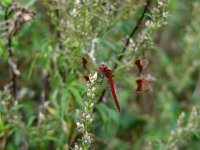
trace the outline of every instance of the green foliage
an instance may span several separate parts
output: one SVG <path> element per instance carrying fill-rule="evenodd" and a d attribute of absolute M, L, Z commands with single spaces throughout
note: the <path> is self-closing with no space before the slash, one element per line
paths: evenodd
<path fill-rule="evenodd" d="M 68 149 L 110 149 L 120 150 L 129 149 L 138 150 L 143 149 L 147 150 L 196 149 L 200 148 L 200 121 L 199 117 L 200 79 L 200 32 L 199 28 L 200 20 L 200 2 L 196 0 L 189 1 L 183 0 L 171 0 L 168 5 L 167 0 L 153 0 L 137 31 L 131 39 L 126 51 L 122 52 L 126 38 L 137 24 L 145 6 L 145 2 L 133 0 L 95 0 L 91 1 L 87 0 L 19 0 L 15 6 L 13 0 L 1 0 L 0 5 L 0 107 L 0 149 L 55 149 L 59 150 Z M 86 83 L 80 80 L 83 74 L 87 75 L 97 73 L 97 67 L 103 62 L 112 68 L 115 75 L 115 83 L 117 94 L 121 107 L 121 112 L 118 112 L 114 105 L 110 91 L 108 90 L 100 103 L 97 102 L 103 90 L 110 88 L 106 78 L 101 85 Z M 152 79 L 150 90 L 139 93 L 135 91 L 137 85 L 138 71 L 134 64 L 137 57 L 144 54 L 149 63 L 147 67 L 142 73 L 149 74 Z M 84 71 L 79 57 L 89 57 L 88 71 Z M 31 11 L 25 15 L 22 8 Z M 16 34 L 10 34 L 13 29 L 17 30 Z M 17 97 L 13 94 L 16 89 Z M 20 28 L 15 27 L 18 22 Z M 116 63 L 118 68 L 113 69 Z M 25 22 L 20 23 L 20 19 Z M 122 55 L 123 60 L 119 60 Z M 22 17 L 17 16 L 21 13 Z M 36 15 L 32 16 L 34 11 Z"/>
<path fill-rule="evenodd" d="M 3 6 L 7 6 L 13 1 L 11 0 L 2 0 L 2 2 L 1 2 Z"/>

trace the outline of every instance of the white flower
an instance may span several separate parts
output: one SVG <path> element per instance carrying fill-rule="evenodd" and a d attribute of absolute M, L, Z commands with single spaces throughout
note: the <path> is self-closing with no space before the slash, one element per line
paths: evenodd
<path fill-rule="evenodd" d="M 162 1 L 158 1 L 158 5 L 161 6 L 163 6 L 163 2 Z"/>
<path fill-rule="evenodd" d="M 169 12 L 163 12 L 163 17 L 166 18 L 169 16 Z"/>
<path fill-rule="evenodd" d="M 91 93 L 91 98 L 94 99 L 95 95 L 94 93 Z"/>
<path fill-rule="evenodd" d="M 74 150 L 82 150 L 82 147 L 80 147 L 76 144 L 75 143 Z"/>
<path fill-rule="evenodd" d="M 70 11 L 70 14 L 75 17 L 78 15 L 78 12 L 74 7 L 72 11 Z"/>
<path fill-rule="evenodd" d="M 31 21 L 32 20 L 32 16 L 29 14 L 24 14 L 24 16 L 23 17 L 26 22 Z"/>
<path fill-rule="evenodd" d="M 80 127 L 81 123 L 80 125 L 80 122 L 78 122 L 76 123 L 77 127 Z"/>
<path fill-rule="evenodd" d="M 91 93 L 89 92 L 87 92 L 87 97 L 90 97 L 91 95 Z"/>
<path fill-rule="evenodd" d="M 89 121 L 92 123 L 93 119 L 91 117 Z"/>
<path fill-rule="evenodd" d="M 78 150 L 79 148 L 77 144 L 75 144 L 74 149 L 74 150 Z"/>
<path fill-rule="evenodd" d="M 87 93 L 91 93 L 91 91 L 90 86 L 87 90 Z"/>
<path fill-rule="evenodd" d="M 181 126 L 184 118 L 185 118 L 185 112 L 182 112 L 177 121 L 177 126 Z"/>
<path fill-rule="evenodd" d="M 86 113 L 82 112 L 81 115 L 83 117 L 87 116 L 86 115 Z M 87 109 L 86 106 L 85 109 Z"/>
<path fill-rule="evenodd" d="M 76 5 L 80 4 L 80 0 L 75 0 L 75 4 L 78 4 Z"/>
<path fill-rule="evenodd" d="M 129 41 L 131 45 L 133 43 L 133 39 L 131 39 Z"/>
<path fill-rule="evenodd" d="M 92 139 L 89 133 L 87 132 L 86 132 L 83 137 L 83 141 L 88 144 L 90 144 L 92 141 Z"/>
<path fill-rule="evenodd" d="M 97 78 L 97 72 L 95 72 L 93 76 L 94 80 L 98 79 Z"/>
<path fill-rule="evenodd" d="M 41 112 L 39 114 L 39 118 L 40 120 L 44 120 L 45 118 L 44 114 Z"/>
<path fill-rule="evenodd" d="M 91 84 L 87 83 L 87 87 L 90 87 L 90 85 Z"/>
<path fill-rule="evenodd" d="M 79 122 L 76 123 L 78 129 L 80 129 L 80 130 L 84 128 L 84 124 Z"/>
<path fill-rule="evenodd" d="M 93 87 L 92 90 L 92 92 L 96 91 L 96 87 Z"/>
<path fill-rule="evenodd" d="M 89 120 L 90 120 L 91 117 L 89 113 L 87 116 L 86 114 L 86 119 Z"/>
<path fill-rule="evenodd" d="M 85 102 L 85 106 L 88 106 L 88 102 L 86 100 Z"/>
<path fill-rule="evenodd" d="M 90 108 L 93 108 L 94 104 L 95 103 L 91 103 L 90 106 Z"/>
<path fill-rule="evenodd" d="M 153 22 L 149 20 L 148 19 L 145 23 L 146 26 L 148 27 L 152 27 L 153 26 Z"/>

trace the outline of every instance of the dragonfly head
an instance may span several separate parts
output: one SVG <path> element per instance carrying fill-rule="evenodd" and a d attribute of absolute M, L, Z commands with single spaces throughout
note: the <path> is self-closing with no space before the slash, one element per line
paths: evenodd
<path fill-rule="evenodd" d="M 103 64 L 101 64 L 99 68 L 101 72 L 104 72 L 106 69 L 108 67 Z"/>

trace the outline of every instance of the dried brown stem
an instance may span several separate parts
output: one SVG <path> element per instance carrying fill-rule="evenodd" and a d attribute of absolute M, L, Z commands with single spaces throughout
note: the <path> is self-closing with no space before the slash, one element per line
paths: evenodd
<path fill-rule="evenodd" d="M 9 65 L 9 69 L 11 74 L 11 79 L 12 77 L 11 82 L 11 88 L 13 99 L 16 100 L 17 92 L 16 77 L 15 68 L 17 68 L 17 66 L 14 62 L 13 57 L 14 57 L 13 52 L 12 41 L 12 37 L 8 37 L 8 49 L 9 57 L 8 61 Z M 5 11 L 5 18 L 4 16 L 5 21 L 7 21 L 9 16 L 9 10 L 8 12 L 9 7 L 10 6 L 8 6 Z"/>
<path fill-rule="evenodd" d="M 130 39 L 133 38 L 133 37 L 136 33 L 141 25 L 142 22 L 146 13 L 147 12 L 152 0 L 147 0 L 146 4 L 141 16 L 138 21 L 136 25 L 131 32 L 126 40 L 125 44 L 122 51 L 122 54 L 124 54 L 126 50 L 130 43 Z M 106 90 L 105 88 L 102 92 L 100 97 L 99 98 L 98 103 L 100 103 L 103 99 L 104 96 L 106 92 Z M 117 58 L 118 62 L 120 62 L 122 60 L 124 55 L 121 55 Z M 117 66 L 118 68 L 118 63 L 115 63 L 113 69 L 114 70 L 116 70 Z"/>

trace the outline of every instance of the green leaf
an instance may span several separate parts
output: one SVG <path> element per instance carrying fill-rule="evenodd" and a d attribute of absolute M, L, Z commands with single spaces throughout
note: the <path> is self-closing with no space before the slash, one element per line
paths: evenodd
<path fill-rule="evenodd" d="M 95 105 L 95 106 L 100 114 L 101 117 L 104 123 L 104 124 L 108 123 L 108 118 L 106 112 L 106 106 L 103 104 L 99 104 Z"/>
<path fill-rule="evenodd" d="M 200 138 L 200 131 L 196 131 L 198 132 L 194 132 L 194 134 L 199 140 Z"/>
<path fill-rule="evenodd" d="M 31 7 L 33 5 L 38 1 L 36 0 L 29 0 L 29 1 L 26 5 L 27 7 Z"/>
<path fill-rule="evenodd" d="M 119 112 L 116 110 L 114 110 L 108 107 L 106 107 L 107 111 L 107 112 L 110 117 L 114 122 L 116 125 L 119 125 L 120 121 L 119 120 L 119 114 L 118 116 Z"/>
<path fill-rule="evenodd" d="M 5 128 L 4 124 L 1 114 L 0 115 L 0 134 L 4 129 Z"/>
<path fill-rule="evenodd" d="M 28 79 L 29 81 L 33 72 L 34 67 L 37 61 L 37 57 L 36 59 L 34 59 L 30 66 L 29 72 L 28 75 Z"/>
<path fill-rule="evenodd" d="M 120 120 L 119 122 L 119 115 L 117 114 L 119 114 L 117 110 L 116 111 L 110 108 L 103 104 L 99 104 L 95 106 L 98 108 L 96 109 L 98 109 L 101 116 L 103 120 L 103 121 L 107 122 L 107 120 L 109 120 L 113 122 L 113 120 L 115 124 L 119 124 Z"/>
<path fill-rule="evenodd" d="M 1 38 L 0 41 L 0 59 L 3 53 L 3 46 Z M 1 11 L 0 10 L 0 12 L 1 12 Z"/>
<path fill-rule="evenodd" d="M 83 105 L 83 100 L 77 89 L 73 87 L 69 87 L 69 90 L 73 95 L 74 96 L 76 101 L 78 105 L 82 107 Z"/>
<path fill-rule="evenodd" d="M 35 116 L 31 116 L 28 121 L 27 127 L 28 125 L 30 127 L 37 117 Z"/>
<path fill-rule="evenodd" d="M 17 146 L 19 146 L 21 141 L 23 137 L 23 135 L 22 130 L 18 129 L 20 130 L 16 129 L 14 135 L 15 135 L 14 144 Z"/>
<path fill-rule="evenodd" d="M 59 143 L 60 143 L 60 139 L 59 139 L 56 137 L 50 136 L 46 136 L 44 139 L 44 140 L 49 141 L 53 141 Z"/>
<path fill-rule="evenodd" d="M 99 112 L 104 124 L 105 132 L 102 136 L 104 137 L 107 136 L 112 136 L 116 134 L 118 130 L 120 122 L 119 123 L 119 118 L 118 114 L 117 116 L 118 112 L 107 107 L 106 105 L 102 104 L 98 104 L 94 107 L 96 107 L 98 111 Z"/>
<path fill-rule="evenodd" d="M 6 113 L 7 109 L 7 108 L 0 103 L 0 113 Z"/>
<path fill-rule="evenodd" d="M 17 111 L 21 109 L 22 108 L 26 108 L 28 106 L 24 104 L 17 104 L 17 105 L 11 108 L 11 110 Z"/>
<path fill-rule="evenodd" d="M 61 104 L 60 109 L 61 107 L 60 111 L 61 113 L 61 117 L 64 118 L 64 113 L 66 109 L 66 106 L 68 98 L 68 90 L 66 89 L 65 91 L 64 89 L 61 97 Z"/>
<path fill-rule="evenodd" d="M 152 15 L 149 13 L 145 13 L 145 17 L 146 16 L 150 18 L 152 18 Z"/>
<path fill-rule="evenodd" d="M 106 44 L 104 45 L 114 51 L 116 50 L 116 46 L 109 41 L 109 40 L 101 38 L 100 41 L 102 44 Z"/>
<path fill-rule="evenodd" d="M 2 0 L 2 2 L 1 2 L 3 6 L 7 7 L 12 1 L 13 0 Z"/>

